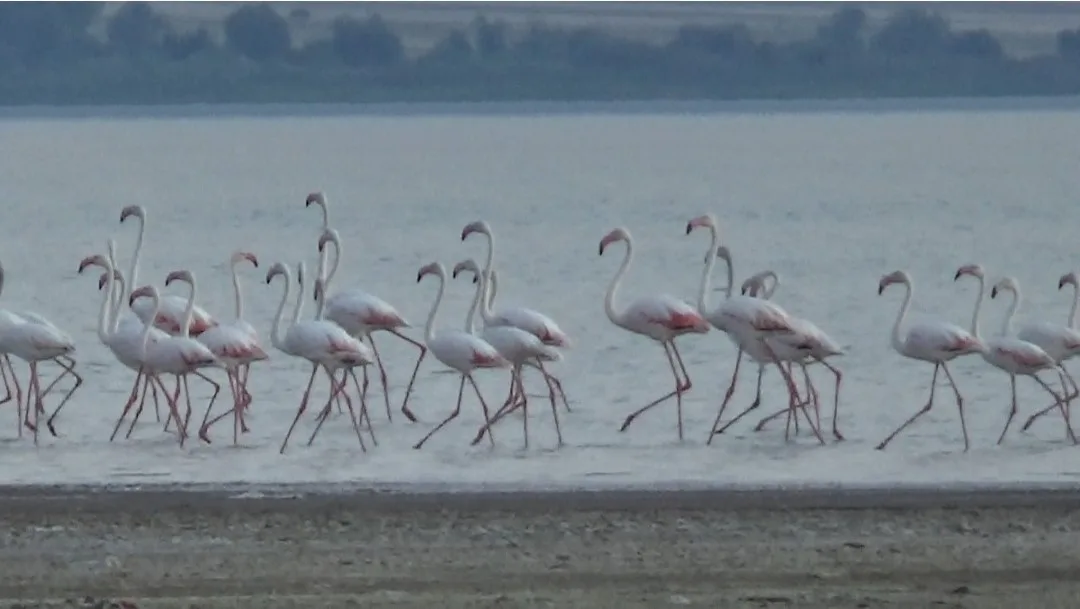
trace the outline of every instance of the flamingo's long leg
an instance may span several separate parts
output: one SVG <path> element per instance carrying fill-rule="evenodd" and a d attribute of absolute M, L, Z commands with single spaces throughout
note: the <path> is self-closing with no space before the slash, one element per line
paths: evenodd
<path fill-rule="evenodd" d="M 538 359 L 537 362 L 537 366 L 544 375 L 550 389 L 554 389 L 558 393 L 559 397 L 563 403 L 566 411 L 571 412 L 561 381 L 556 377 L 547 371 L 542 361 Z M 554 401 L 554 396 L 552 396 L 552 400 Z"/>
<path fill-rule="evenodd" d="M 1074 445 L 1078 442 L 1071 425 L 1070 415 L 1067 402 L 1064 396 L 1058 396 L 1049 385 L 1036 375 L 1032 375 L 1032 378 L 1058 401 L 1059 408 L 1064 420 L 1068 437 Z M 1064 368 L 1059 366 L 1059 374 L 1061 377 L 1063 392 L 1067 391 L 1065 383 L 1064 372 Z"/>
<path fill-rule="evenodd" d="M 389 393 L 388 380 L 384 365 L 375 343 L 373 334 L 368 334 L 367 338 L 370 344 L 380 376 L 380 380 L 383 392 L 386 411 L 389 421 L 392 421 L 392 413 L 389 398 Z"/>
<path fill-rule="evenodd" d="M 1021 431 L 1027 431 L 1036 420 L 1049 413 L 1059 408 L 1059 403 L 1055 402 L 1030 416 L 1022 427 Z M 1080 388 L 1070 373 L 1062 365 L 1060 369 L 1064 376 L 1072 387 L 1072 393 L 1065 399 L 1067 404 L 1080 395 Z M 1064 382 L 1063 384 L 1063 390 L 1065 390 Z"/>
<path fill-rule="evenodd" d="M 720 423 L 723 414 L 728 404 L 734 393 L 743 354 L 743 350 L 739 347 L 736 362 L 730 383 L 716 417 L 710 431 L 709 437 L 707 441 L 707 445 L 711 443 L 714 437 L 717 433 L 717 429 Z M 759 383 L 760 381 L 761 372 L 759 369 Z"/>
<path fill-rule="evenodd" d="M 139 389 L 140 381 L 144 381 L 142 396 L 145 401 L 146 390 L 145 388 L 149 381 L 144 373 L 142 367 L 138 371 L 128 398 L 116 423 L 113 432 L 110 437 L 110 442 L 114 440 L 123 422 L 139 397 Z"/>
<path fill-rule="evenodd" d="M 681 397 L 682 393 L 689 385 L 688 380 L 685 386 L 682 380 L 679 376 L 675 361 L 669 349 L 669 343 L 673 350 L 675 344 L 667 342 L 660 342 L 676 382 L 675 390 L 651 402 L 627 416 L 619 430 L 620 432 L 625 431 L 636 418 L 643 413 L 673 397 L 677 399 L 678 428 L 680 442 L 683 438 L 681 410 Z"/>
<path fill-rule="evenodd" d="M 503 405 L 478 431 L 470 445 L 478 444 L 489 431 L 489 429 L 505 416 L 515 411 L 523 405 L 523 401 L 527 399 L 524 393 L 519 393 L 519 388 L 523 392 L 523 387 L 518 382 L 521 371 L 521 367 L 516 365 L 510 370 L 511 390 L 506 402 Z M 520 398 L 515 402 L 514 398 Z"/>
<path fill-rule="evenodd" d="M 303 394 L 301 402 L 296 415 L 284 439 L 280 449 L 279 454 L 284 454 L 289 439 L 300 418 L 305 411 L 307 407 L 311 389 L 315 376 L 319 368 L 319 364 L 313 364 L 308 383 L 306 388 Z"/>
<path fill-rule="evenodd" d="M 152 397 L 155 405 L 155 410 L 158 410 L 158 401 L 157 384 L 151 381 L 150 377 L 143 373 L 143 387 L 138 406 L 135 412 L 126 434 L 126 438 L 130 438 L 138 418 L 144 407 L 148 390 Z M 137 391 L 138 383 L 138 377 L 132 391 Z M 166 401 L 168 398 L 167 394 L 165 394 Z M 156 422 L 160 422 L 159 418 Z"/>
<path fill-rule="evenodd" d="M 56 438 L 57 434 L 54 425 L 54 421 L 64 406 L 83 383 L 83 378 L 75 369 L 76 361 L 64 355 L 53 360 L 59 365 L 64 368 L 66 372 L 57 377 L 43 394 L 46 394 L 58 380 L 66 374 L 72 375 L 75 379 L 75 383 L 68 391 L 60 403 L 46 421 L 47 427 L 52 435 Z"/>
<path fill-rule="evenodd" d="M 32 409 L 34 413 L 33 434 L 34 444 L 37 445 L 39 438 L 39 420 L 40 412 L 44 409 L 37 366 L 38 362 L 32 360 L 29 364 L 30 370 L 30 390 L 28 394 L 32 392 L 34 395 L 34 405 Z M 30 406 L 28 400 L 27 411 L 27 423 L 29 426 L 29 414 Z"/>
<path fill-rule="evenodd" d="M 408 407 L 408 403 L 417 375 L 420 366 L 428 351 L 427 346 L 419 342 L 406 336 L 395 329 L 387 329 L 386 331 L 395 336 L 415 346 L 420 352 L 411 375 L 402 404 L 401 409 L 402 413 L 412 422 L 417 422 L 417 418 Z"/>
<path fill-rule="evenodd" d="M 22 390 L 8 354 L 0 355 L 0 372 L 4 373 L 4 381 L 8 396 L 0 404 L 5 403 L 11 400 L 11 389 L 8 383 L 8 377 L 10 372 L 10 382 L 15 386 L 15 398 L 17 414 L 17 422 L 18 436 L 22 438 L 22 409 L 23 405 L 22 398 Z"/>
<path fill-rule="evenodd" d="M 459 386 L 459 391 L 456 406 L 449 416 L 447 417 L 412 447 L 415 449 L 420 449 L 426 441 L 447 424 L 458 416 L 460 412 L 466 376 L 463 373 Z"/>
<path fill-rule="evenodd" d="M 761 394 L 763 378 L 765 366 L 759 364 L 756 385 L 756 391 L 754 400 L 746 409 L 735 416 L 724 425 L 718 429 L 714 429 L 710 438 L 710 442 L 713 436 L 722 434 L 728 428 L 736 423 L 743 417 L 759 407 L 761 400 Z M 723 411 L 723 406 L 717 418 L 716 423 L 719 423 L 720 417 Z M 733 387 L 734 385 L 734 374 L 733 376 Z M 726 405 L 727 401 L 726 398 L 724 404 Z"/>
<path fill-rule="evenodd" d="M 336 380 L 330 369 L 325 369 L 330 382 L 330 396 L 318 418 L 318 422 L 307 444 L 310 446 L 327 418 L 332 407 L 332 403 L 340 396 L 344 398 L 351 421 L 358 438 L 362 451 L 366 452 L 366 447 L 363 440 L 359 420 L 363 418 L 366 405 L 362 406 L 361 414 L 358 419 L 351 400 L 345 391 L 347 384 L 349 368 L 345 368 L 340 385 Z M 365 400 L 362 394 L 359 399 Z"/>
<path fill-rule="evenodd" d="M 942 367 L 942 363 L 935 363 L 930 388 L 931 389 L 928 401 L 923 407 L 901 425 L 881 442 L 876 448 L 882 450 L 902 431 L 916 420 L 931 410 L 933 403 L 936 386 L 936 381 L 939 369 Z"/>
<path fill-rule="evenodd" d="M 227 367 L 226 371 L 230 392 L 233 398 L 233 407 L 211 419 L 210 418 L 213 402 L 209 404 L 200 425 L 198 436 L 202 440 L 210 445 L 211 441 L 208 436 L 208 430 L 215 423 L 232 414 L 234 421 L 234 445 L 238 443 L 237 430 L 244 406 L 242 395 L 242 388 L 237 369 Z"/>
<path fill-rule="evenodd" d="M 153 373 L 149 376 L 161 391 L 167 402 L 169 407 L 169 414 L 168 419 L 175 419 L 177 425 L 179 428 L 182 424 L 180 419 L 179 410 L 177 403 L 179 392 L 179 383 L 177 383 L 176 391 L 171 397 L 169 392 L 158 374 Z"/>

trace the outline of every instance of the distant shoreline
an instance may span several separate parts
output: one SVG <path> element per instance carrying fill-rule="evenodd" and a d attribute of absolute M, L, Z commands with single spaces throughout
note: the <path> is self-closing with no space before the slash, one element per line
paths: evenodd
<path fill-rule="evenodd" d="M 869 113 L 940 111 L 964 112 L 979 111 L 1059 111 L 1080 110 L 1080 95 L 1055 96 L 908 97 L 804 99 L 686 100 L 449 102 L 308 103 L 230 103 L 140 104 L 0 105 L 0 120 L 35 119 L 111 118 L 122 119 L 145 118 L 239 118 L 385 116 L 509 116 L 519 115 L 730 114 Z"/>

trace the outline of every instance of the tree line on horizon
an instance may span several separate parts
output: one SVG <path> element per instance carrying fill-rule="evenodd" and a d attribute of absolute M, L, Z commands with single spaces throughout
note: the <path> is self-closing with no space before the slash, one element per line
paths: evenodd
<path fill-rule="evenodd" d="M 558 27 L 538 22 L 519 29 L 481 15 L 412 57 L 394 27 L 375 12 L 364 18 L 342 15 L 333 20 L 327 37 L 296 44 L 293 32 L 311 17 L 300 7 L 283 16 L 269 3 L 245 3 L 225 17 L 220 42 L 204 28 L 181 32 L 149 2 L 127 2 L 106 19 L 104 38 L 91 34 L 91 25 L 102 18 L 102 2 L 0 2 L 0 101 L 4 103 L 121 103 L 345 101 L 551 99 L 764 98 L 977 95 L 1044 95 L 1080 93 L 1080 28 L 1060 30 L 1054 53 L 1024 59 L 1007 55 L 999 39 L 986 29 L 956 31 L 943 16 L 920 7 L 901 8 L 873 31 L 860 7 L 841 5 L 804 40 L 776 41 L 756 39 L 745 24 L 683 25 L 663 44 L 631 39 L 594 27 Z"/>

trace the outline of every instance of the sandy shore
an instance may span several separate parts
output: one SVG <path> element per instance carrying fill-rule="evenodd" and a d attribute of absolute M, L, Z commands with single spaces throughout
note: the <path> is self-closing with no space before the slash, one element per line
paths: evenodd
<path fill-rule="evenodd" d="M 524 607 L 655 608 L 668 606 L 841 608 L 886 607 L 1072 608 L 1080 605 L 1080 491 L 1006 492 L 877 491 L 516 493 L 414 494 L 359 492 L 342 495 L 306 495 L 296 492 L 242 499 L 234 492 L 145 490 L 130 492 L 41 489 L 0 489 L 0 514 L 4 539 L 0 547 L 0 607 L 109 606 L 100 599 L 131 601 L 136 607 L 386 607 L 407 608 Z"/>

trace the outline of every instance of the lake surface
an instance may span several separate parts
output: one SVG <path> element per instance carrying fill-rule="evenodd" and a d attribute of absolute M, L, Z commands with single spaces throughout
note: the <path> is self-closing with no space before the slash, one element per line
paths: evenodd
<path fill-rule="evenodd" d="M 6 273 L 3 307 L 40 312 L 73 334 L 87 381 L 57 425 L 65 436 L 36 448 L 27 440 L 0 443 L 0 482 L 268 481 L 521 486 L 1068 482 L 1080 473 L 1080 449 L 1066 445 L 1060 418 L 1048 417 L 1027 434 L 1011 431 L 1003 447 L 994 445 L 1009 406 L 1009 378 L 975 356 L 952 365 L 965 400 L 972 451 L 963 455 L 957 411 L 945 386 L 933 411 L 883 453 L 872 447 L 925 402 L 932 366 L 900 358 L 887 342 L 904 290 L 876 294 L 881 274 L 904 268 L 916 279 L 914 313 L 968 325 L 975 295 L 974 282 L 952 283 L 960 264 L 982 262 L 993 280 L 1012 274 L 1026 291 L 1017 321 L 1065 321 L 1073 293 L 1056 289 L 1059 275 L 1078 267 L 1076 225 L 1080 112 L 1012 109 L 1007 111 L 811 112 L 781 113 L 343 116 L 242 118 L 25 118 L 0 121 L 0 187 L 5 207 L 0 254 Z M 426 362 L 412 403 L 422 423 L 387 422 L 377 391 L 370 402 L 381 446 L 363 456 L 345 417 L 335 417 L 310 449 L 303 444 L 313 424 L 308 415 L 286 456 L 276 454 L 307 377 L 308 366 L 279 352 L 250 376 L 256 404 L 246 448 L 233 449 L 227 424 L 215 430 L 216 444 L 180 448 L 152 422 L 141 424 L 129 441 L 106 441 L 133 379 L 96 338 L 97 278 L 76 275 L 78 261 L 117 237 L 126 273 L 136 226 L 118 223 L 122 206 L 143 203 L 149 214 L 140 281 L 161 284 L 169 271 L 187 267 L 199 276 L 199 302 L 222 319 L 233 315 L 226 261 L 238 247 L 258 254 L 260 270 L 243 269 L 248 319 L 267 337 L 282 285 L 265 286 L 265 271 L 274 261 L 316 263 L 320 213 L 303 205 L 308 192 L 322 189 L 331 199 L 331 221 L 344 237 L 345 258 L 334 287 L 360 286 L 396 305 L 412 323 L 422 327 L 437 287 L 431 278 L 417 285 L 416 269 L 435 259 L 446 265 L 485 254 L 482 240 L 459 241 L 462 225 L 483 218 L 496 230 L 501 305 L 527 304 L 554 317 L 576 343 L 558 368 L 574 412 L 561 415 L 567 447 L 556 451 L 546 399 L 532 399 L 531 450 L 522 452 L 520 424 L 509 419 L 497 428 L 498 449 L 467 446 L 482 416 L 468 397 L 460 416 L 419 452 L 410 446 L 453 408 L 458 380 Z M 653 410 L 623 434 L 616 431 L 626 413 L 670 390 L 672 379 L 659 346 L 615 327 L 604 316 L 603 295 L 624 251 L 620 245 L 598 258 L 597 243 L 609 229 L 625 225 L 635 237 L 635 258 L 622 290 L 623 299 L 663 292 L 694 299 L 709 237 L 684 232 L 689 217 L 715 212 L 741 281 L 751 272 L 773 268 L 782 278 L 775 299 L 791 312 L 812 319 L 847 349 L 840 418 L 848 441 L 819 448 L 807 434 L 785 446 L 782 420 L 761 434 L 749 432 L 759 416 L 751 416 L 705 448 L 704 440 L 734 366 L 734 346 L 717 331 L 679 341 L 695 387 L 684 402 L 687 441 L 677 443 L 674 404 Z M 378 343 L 389 364 L 393 402 L 399 404 L 415 350 L 385 336 Z M 437 326 L 460 328 L 473 285 L 461 279 L 450 284 Z M 1030 380 L 1020 379 L 1021 418 L 1049 401 Z M 506 391 L 505 372 L 477 374 L 488 401 L 501 403 Z M 775 370 L 767 374 L 762 416 L 786 403 Z M 1007 301 L 984 306 L 983 335 L 998 331 Z M 753 370 L 745 366 L 731 416 L 753 398 Z M 815 371 L 824 407 L 832 401 L 831 375 Z M 15 438 L 14 409 L 7 403 L 3 430 L 2 437 Z M 544 385 L 526 376 L 534 393 Z"/>

